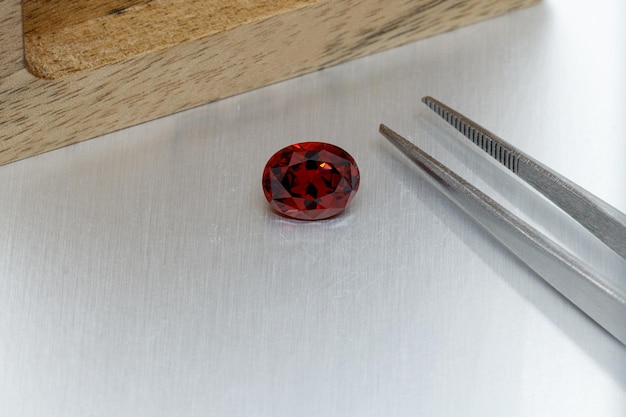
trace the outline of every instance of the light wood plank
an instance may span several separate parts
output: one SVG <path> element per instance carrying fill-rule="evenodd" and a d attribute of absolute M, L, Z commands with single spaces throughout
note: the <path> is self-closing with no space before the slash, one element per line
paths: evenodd
<path fill-rule="evenodd" d="M 231 2 L 240 6 L 222 14 L 216 22 L 210 19 L 218 13 L 200 19 L 195 14 L 207 4 L 228 6 L 224 1 L 198 3 L 190 0 L 146 1 L 103 0 L 97 1 L 64 0 L 65 13 L 53 14 L 50 25 L 44 24 L 48 12 L 44 4 L 53 5 L 61 1 L 32 0 L 24 5 L 24 13 L 31 13 L 26 38 L 22 34 L 21 3 L 17 0 L 5 0 L 0 7 L 0 165 L 222 98 L 455 28 L 532 4 L 538 0 L 388 0 L 382 6 L 380 0 L 336 0 L 261 2 Z M 53 49 L 61 31 L 68 36 L 46 60 L 42 54 L 22 50 L 25 39 L 36 34 L 46 48 Z M 136 18 L 138 33 L 126 22 L 126 30 L 112 35 L 111 26 L 100 25 L 104 20 L 113 24 L 125 16 Z M 34 76 L 27 68 L 25 53 L 32 68 L 34 61 L 47 62 L 46 79 Z M 284 7 L 270 10 L 243 9 L 243 4 L 273 3 Z M 203 21 L 212 22 L 186 40 L 187 25 L 201 26 Z M 75 27 L 91 34 L 92 38 L 70 35 Z M 153 7 L 165 16 L 155 20 L 153 14 L 146 11 Z M 77 47 L 81 39 L 88 45 Z M 122 7 L 127 11 L 110 13 Z M 133 49 L 129 46 L 133 41 L 138 45 Z"/>

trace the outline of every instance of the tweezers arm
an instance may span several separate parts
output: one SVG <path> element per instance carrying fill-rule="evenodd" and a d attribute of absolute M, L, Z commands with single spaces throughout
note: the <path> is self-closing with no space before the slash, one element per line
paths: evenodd
<path fill-rule="evenodd" d="M 517 175 L 528 183 L 562 209 L 601 240 L 624 259 L 626 259 L 626 215 L 571 181 L 570 181 L 543 165 L 521 154 L 518 159 Z"/>
<path fill-rule="evenodd" d="M 547 282 L 622 343 L 626 345 L 626 290 L 611 283 L 590 267 L 503 207 L 432 157 L 384 125 L 380 125 L 380 132 L 401 151 L 421 168 L 447 197 L 487 230 L 492 235 Z"/>
<path fill-rule="evenodd" d="M 626 215 L 566 178 L 548 168 L 497 136 L 455 110 L 435 99 L 429 96 L 422 98 L 422 102 L 475 144 L 511 171 L 523 179 L 576 220 L 623 258 L 626 259 Z"/>

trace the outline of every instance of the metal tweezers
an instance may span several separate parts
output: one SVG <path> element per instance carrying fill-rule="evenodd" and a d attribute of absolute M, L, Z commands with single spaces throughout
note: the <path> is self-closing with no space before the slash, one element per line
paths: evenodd
<path fill-rule="evenodd" d="M 626 345 L 626 278 L 616 281 L 611 281 L 577 257 L 506 209 L 431 156 L 386 126 L 381 123 L 380 131 L 386 138 L 433 179 L 433 183 L 451 200 L 481 225 L 494 237 L 547 282 L 622 343 Z M 626 259 L 626 215 L 574 183 L 522 152 L 453 109 L 430 97 L 424 97 L 421 101 L 474 143 L 519 177 L 523 179 L 586 228 L 621 257 Z"/>

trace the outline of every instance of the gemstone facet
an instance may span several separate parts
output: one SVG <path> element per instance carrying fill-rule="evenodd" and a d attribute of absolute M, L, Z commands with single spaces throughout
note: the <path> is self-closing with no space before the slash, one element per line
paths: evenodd
<path fill-rule="evenodd" d="M 300 220 L 320 220 L 334 216 L 342 212 L 352 200 L 358 189 L 360 180 L 359 170 L 353 158 L 344 150 L 334 145 L 320 142 L 304 142 L 291 145 L 276 152 L 268 161 L 263 172 L 262 184 L 265 196 L 272 207 L 283 215 Z"/>

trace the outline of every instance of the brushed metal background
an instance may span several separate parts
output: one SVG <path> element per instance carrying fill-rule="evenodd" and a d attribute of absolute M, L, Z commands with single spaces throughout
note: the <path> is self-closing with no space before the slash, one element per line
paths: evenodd
<path fill-rule="evenodd" d="M 617 280 L 626 278 L 626 264 L 546 201 L 465 142 L 418 101 L 427 93 L 445 102 L 625 212 L 626 142 L 626 4 L 618 0 L 604 2 L 548 0 L 535 7 L 16 163 L 0 167 L 0 416 L 626 416 L 626 349 L 507 252 L 445 198 L 376 132 L 380 121 L 407 136 L 494 197 Z M 343 147 L 355 157 L 362 171 L 361 190 L 346 213 L 330 221 L 307 223 L 277 217 L 265 202 L 260 183 L 263 166 L 271 154 L 289 143 L 321 139 Z"/>

